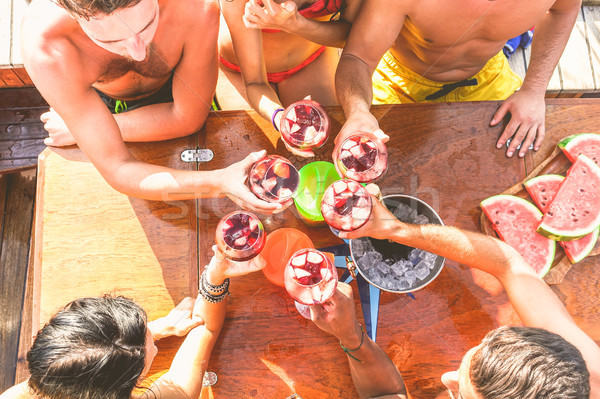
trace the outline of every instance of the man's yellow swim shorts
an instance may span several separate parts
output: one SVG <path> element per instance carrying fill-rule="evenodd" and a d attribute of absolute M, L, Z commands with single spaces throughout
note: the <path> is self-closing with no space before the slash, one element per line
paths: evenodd
<path fill-rule="evenodd" d="M 474 77 L 458 82 L 437 82 L 427 79 L 400 65 L 397 59 L 388 51 L 382 58 L 372 78 L 373 86 L 374 104 L 390 104 L 424 102 L 446 102 L 469 101 L 504 100 L 516 91 L 522 85 L 522 79 L 511 70 L 507 60 L 502 51 L 488 61 L 484 67 Z"/>

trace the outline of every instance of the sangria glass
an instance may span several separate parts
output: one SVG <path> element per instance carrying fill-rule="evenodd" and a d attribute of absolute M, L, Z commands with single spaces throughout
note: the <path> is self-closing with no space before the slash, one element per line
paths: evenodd
<path fill-rule="evenodd" d="M 297 169 L 286 158 L 275 155 L 271 155 L 258 161 L 253 165 L 249 174 L 249 182 L 251 191 L 259 198 L 265 201 L 281 203 L 285 202 L 293 197 L 298 187 L 299 179 L 299 174 Z"/>
<path fill-rule="evenodd" d="M 324 109 L 316 102 L 312 100 L 303 100 L 290 104 L 284 111 L 280 124 L 280 130 L 282 138 L 289 146 L 299 150 L 310 150 L 322 146 L 327 139 L 329 131 L 330 125 L 329 119 Z"/>
<path fill-rule="evenodd" d="M 337 230 L 348 231 L 356 230 L 366 223 L 370 216 L 372 209 L 372 200 L 369 194 L 361 184 L 349 179 L 343 179 L 335 182 L 330 185 L 325 192 L 321 204 L 321 210 L 323 217 L 337 236 Z"/>
<path fill-rule="evenodd" d="M 263 226 L 259 218 L 255 215 L 249 212 L 239 210 L 230 213 L 222 218 L 217 226 L 216 233 L 216 243 L 219 248 L 228 259 L 238 262 L 243 262 L 248 261 L 258 255 L 264 247 L 266 240 L 266 234 Z"/>
<path fill-rule="evenodd" d="M 350 136 L 336 146 L 333 153 L 334 164 L 339 174 L 344 177 L 363 183 L 369 183 L 381 177 L 387 169 L 387 160 L 388 158 L 387 149 L 384 143 L 373 135 L 369 133 L 363 133 L 361 132 Z"/>
<path fill-rule="evenodd" d="M 297 308 L 300 314 L 309 319 L 310 317 L 309 305 L 315 305 L 323 303 L 330 299 L 334 293 L 337 285 L 338 279 L 337 271 L 330 259 L 318 250 L 305 248 L 297 251 L 291 257 L 284 271 L 284 281 L 285 287 L 290 296 L 295 300 Z"/>

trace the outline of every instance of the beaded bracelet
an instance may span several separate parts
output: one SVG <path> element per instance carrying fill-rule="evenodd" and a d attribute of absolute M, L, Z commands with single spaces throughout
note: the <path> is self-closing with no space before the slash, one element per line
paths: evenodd
<path fill-rule="evenodd" d="M 363 363 L 363 361 L 357 358 L 350 353 L 350 352 L 354 352 L 358 350 L 362 347 L 364 340 L 365 333 L 362 324 L 358 323 L 361 329 L 361 333 L 362 332 L 360 345 L 355 349 L 350 350 L 350 349 L 345 348 L 340 341 L 340 345 L 344 352 L 349 356 L 355 360 L 361 362 L 359 363 Z"/>
<path fill-rule="evenodd" d="M 227 296 L 231 296 L 228 290 L 229 284 L 229 279 L 226 279 L 222 285 L 225 285 L 223 292 L 217 295 L 215 295 L 209 292 L 210 287 L 206 287 L 208 283 L 206 277 L 206 270 L 202 274 L 200 278 L 200 283 L 198 292 L 205 300 L 211 303 L 217 303 L 222 302 Z"/>
<path fill-rule="evenodd" d="M 213 285 L 209 283 L 207 277 L 206 278 L 207 273 L 207 269 L 205 269 L 202 274 L 203 280 L 205 283 L 207 288 L 208 288 L 215 293 L 220 293 L 223 291 L 227 290 L 229 286 L 229 278 L 225 279 L 223 283 L 219 285 Z"/>
<path fill-rule="evenodd" d="M 272 116 L 272 123 L 275 129 L 279 132 L 279 127 L 276 125 L 275 120 L 276 117 L 279 112 L 284 111 L 284 109 L 283 108 L 279 108 L 275 110 Z"/>

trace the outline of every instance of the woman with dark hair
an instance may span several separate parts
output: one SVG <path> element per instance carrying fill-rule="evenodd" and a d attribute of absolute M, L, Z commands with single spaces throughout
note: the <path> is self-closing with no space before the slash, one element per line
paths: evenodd
<path fill-rule="evenodd" d="M 187 336 L 174 358 L 169 371 L 153 383 L 140 397 L 173 398 L 199 397 L 202 387 L 202 379 L 213 347 L 219 335 L 225 317 L 226 299 L 229 295 L 229 277 L 256 271 L 264 267 L 264 261 L 258 256 L 248 267 L 241 269 L 228 261 L 214 246 L 215 255 L 201 276 L 198 299 L 186 298 L 166 316 L 148 323 L 144 310 L 130 299 L 110 296 L 77 299 L 64 307 L 39 331 L 27 356 L 30 380 L 13 387 L 1 395 L 0 399 L 35 398 L 127 399 L 133 397 L 134 388 L 143 388 L 142 383 L 158 351 L 153 341 L 172 335 Z"/>

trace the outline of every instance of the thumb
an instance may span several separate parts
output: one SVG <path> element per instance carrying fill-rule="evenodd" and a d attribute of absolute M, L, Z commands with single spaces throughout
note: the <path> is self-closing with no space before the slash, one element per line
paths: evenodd
<path fill-rule="evenodd" d="M 496 112 L 493 117 L 490 123 L 491 126 L 494 126 L 498 124 L 504 118 L 507 113 L 509 108 L 509 105 L 505 100 L 500 107 Z"/>
<path fill-rule="evenodd" d="M 309 306 L 311 319 L 315 323 L 322 320 L 324 317 L 324 310 L 322 306 L 320 305 L 312 305 L 314 306 Z"/>
<path fill-rule="evenodd" d="M 389 141 L 389 136 L 383 132 L 384 131 L 379 128 L 372 133 L 383 142 L 385 143 L 385 142 Z"/>
<path fill-rule="evenodd" d="M 47 146 L 52 146 L 54 143 L 53 139 L 51 137 L 47 137 L 49 138 L 44 139 L 44 144 Z"/>
<path fill-rule="evenodd" d="M 266 156 L 266 151 L 264 150 L 259 150 L 261 151 L 254 152 L 249 154 L 242 162 L 246 167 L 249 167 L 253 165 L 253 164 Z"/>

